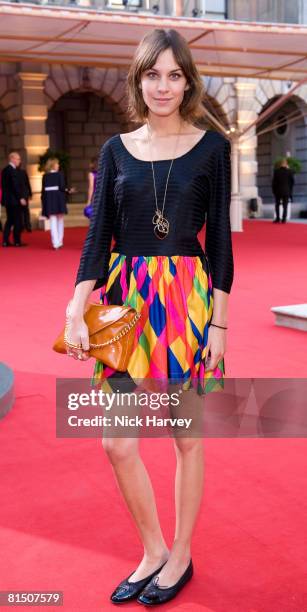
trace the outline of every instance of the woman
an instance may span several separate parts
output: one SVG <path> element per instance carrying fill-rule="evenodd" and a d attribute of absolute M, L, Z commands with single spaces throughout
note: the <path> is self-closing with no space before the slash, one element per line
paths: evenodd
<path fill-rule="evenodd" d="M 89 168 L 90 168 L 88 175 L 88 203 L 92 202 L 96 187 L 97 177 L 97 166 L 98 158 L 96 157 L 92 157 L 91 159 Z"/>
<path fill-rule="evenodd" d="M 100 154 L 93 216 L 83 250 L 69 312 L 69 342 L 82 348 L 68 348 L 68 354 L 77 359 L 88 359 L 88 330 L 83 318 L 84 308 L 93 289 L 101 288 L 101 302 L 108 304 L 132 304 L 141 314 L 133 351 L 125 374 L 126 380 L 179 377 L 195 398 L 220 385 L 224 372 L 228 300 L 233 278 L 233 260 L 229 211 L 230 201 L 230 141 L 213 130 L 202 131 L 192 124 L 203 116 L 203 86 L 185 39 L 175 30 L 155 29 L 145 36 L 137 48 L 127 81 L 130 116 L 144 125 L 129 133 L 114 135 L 104 143 Z M 144 547 L 144 556 L 135 571 L 122 581 L 111 595 L 111 601 L 118 603 L 134 599 L 147 605 L 163 603 L 174 597 L 192 576 L 191 540 L 202 493 L 203 469 L 203 441 L 201 437 L 174 438 L 177 461 L 176 486 L 176 531 L 171 550 L 167 547 L 160 527 L 154 496 L 148 473 L 139 455 L 137 438 L 103 438 L 103 445 L 113 466 L 119 486 L 140 533 Z M 97 362 L 92 383 L 115 383 L 117 373 Z M 207 213 L 205 254 L 196 238 L 204 224 Z M 112 235 L 116 243 L 110 253 Z"/>
<path fill-rule="evenodd" d="M 93 200 L 96 188 L 97 180 L 97 164 L 98 160 L 97 157 L 92 157 L 90 164 L 90 170 L 88 174 L 88 195 L 87 200 L 88 204 L 84 207 L 84 214 L 87 218 L 91 217 L 93 209 Z"/>
<path fill-rule="evenodd" d="M 55 158 L 49 158 L 46 163 L 45 168 L 45 174 L 43 175 L 41 196 L 42 204 L 42 215 L 49 218 L 51 238 L 53 249 L 57 250 L 63 246 L 64 228 L 64 214 L 68 214 L 66 203 L 66 191 L 64 174 L 60 169 L 59 159 Z"/>

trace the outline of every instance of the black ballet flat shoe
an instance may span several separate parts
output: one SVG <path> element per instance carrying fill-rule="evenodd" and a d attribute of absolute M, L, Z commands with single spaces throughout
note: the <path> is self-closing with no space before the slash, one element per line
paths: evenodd
<path fill-rule="evenodd" d="M 280 220 L 279 219 L 275 219 L 274 221 L 273 219 L 273 223 L 280 223 Z"/>
<path fill-rule="evenodd" d="M 160 586 L 156 583 L 158 583 L 159 576 L 155 576 L 146 586 L 142 592 L 137 599 L 137 602 L 148 606 L 153 605 L 158 605 L 167 602 L 176 596 L 177 594 L 183 587 L 193 576 L 193 564 L 191 559 L 189 564 L 187 568 L 178 581 L 173 585 L 169 587 L 165 586 Z"/>
<path fill-rule="evenodd" d="M 110 597 L 110 599 L 113 603 L 118 604 L 128 602 L 136 598 L 141 592 L 151 579 L 162 569 L 166 562 L 166 560 L 159 568 L 146 577 L 138 581 L 134 582 L 129 582 L 129 578 L 135 572 L 133 571 L 126 579 L 122 580 L 113 592 Z"/>

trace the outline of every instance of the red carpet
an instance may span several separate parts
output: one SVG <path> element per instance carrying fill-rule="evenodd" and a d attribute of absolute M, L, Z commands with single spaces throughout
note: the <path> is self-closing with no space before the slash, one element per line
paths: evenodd
<path fill-rule="evenodd" d="M 54 353 L 50 347 L 64 320 L 65 307 L 72 294 L 85 229 L 66 229 L 64 250 L 51 250 L 49 233 L 37 232 L 22 235 L 29 246 L 23 249 L 1 249 L 1 359 L 14 369 L 16 380 L 16 404 L 0 424 L 1 466 L 0 546 L 2 552 L 0 566 L 0 590 L 64 591 L 64 610 L 115 610 L 108 600 L 112 588 L 136 567 L 142 555 L 142 547 L 129 514 L 121 498 L 109 463 L 98 439 L 60 439 L 55 437 L 55 376 L 88 376 L 94 362 L 79 363 Z M 307 527 L 306 470 L 306 441 L 301 439 L 205 439 L 205 491 L 194 535 L 192 550 L 195 572 L 193 579 L 178 596 L 163 608 L 210 612 L 301 612 L 306 609 L 307 595 L 306 576 L 307 554 L 305 543 Z M 241 377 L 306 377 L 306 333 L 275 327 L 270 306 L 306 302 L 307 225 L 291 223 L 277 226 L 265 221 L 245 221 L 243 233 L 234 233 L 235 279 L 230 297 L 228 344 L 225 359 L 227 375 Z M 172 441 L 167 439 L 146 439 L 141 441 L 141 453 L 153 479 L 161 522 L 167 543 L 171 545 L 174 526 L 174 505 L 173 484 L 175 458 Z M 126 604 L 126 609 L 141 610 L 140 604 Z"/>

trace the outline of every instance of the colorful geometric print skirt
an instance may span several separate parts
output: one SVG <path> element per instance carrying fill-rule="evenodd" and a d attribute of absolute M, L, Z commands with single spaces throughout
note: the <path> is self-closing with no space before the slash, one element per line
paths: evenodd
<path fill-rule="evenodd" d="M 223 357 L 213 371 L 205 368 L 209 325 L 213 312 L 213 294 L 212 279 L 206 253 L 202 259 L 198 256 L 167 255 L 149 256 L 130 256 L 111 251 L 107 280 L 100 293 L 100 304 L 131 305 L 142 315 L 137 323 L 134 344 L 126 372 L 118 372 L 96 360 L 91 385 L 95 386 L 99 383 L 106 392 L 112 390 L 112 378 L 120 377 L 133 382 L 148 378 L 180 382 L 183 390 L 194 388 L 199 395 L 222 389 L 224 385 L 225 366 Z"/>

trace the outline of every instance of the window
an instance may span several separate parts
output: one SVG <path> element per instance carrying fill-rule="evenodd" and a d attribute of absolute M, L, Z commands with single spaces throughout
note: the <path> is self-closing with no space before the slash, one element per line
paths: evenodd
<path fill-rule="evenodd" d="M 284 113 L 279 113 L 276 118 L 278 125 L 274 130 L 274 131 L 277 136 L 282 137 L 286 135 L 288 131 L 288 124 L 287 117 Z"/>
<path fill-rule="evenodd" d="M 300 0 L 251 0 L 248 2 L 245 0 L 228 0 L 228 18 L 241 21 L 253 21 L 273 23 L 299 23 L 299 16 Z"/>

